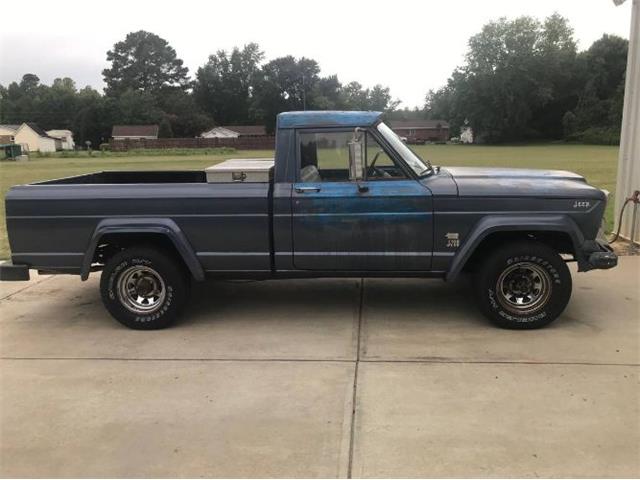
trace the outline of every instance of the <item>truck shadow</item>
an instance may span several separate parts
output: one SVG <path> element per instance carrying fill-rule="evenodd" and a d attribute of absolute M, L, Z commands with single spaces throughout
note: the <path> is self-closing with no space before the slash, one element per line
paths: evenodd
<path fill-rule="evenodd" d="M 180 323 L 184 325 L 203 322 L 233 321 L 256 317 L 298 320 L 343 317 L 350 320 L 357 320 L 360 314 L 366 322 L 369 317 L 400 318 L 415 318 L 422 322 L 436 321 L 440 323 L 451 321 L 459 322 L 462 317 L 467 324 L 487 324 L 475 305 L 468 281 L 465 277 L 454 283 L 445 283 L 440 280 L 424 279 L 321 279 L 273 280 L 250 282 L 209 280 L 202 283 L 194 283 L 189 304 Z"/>

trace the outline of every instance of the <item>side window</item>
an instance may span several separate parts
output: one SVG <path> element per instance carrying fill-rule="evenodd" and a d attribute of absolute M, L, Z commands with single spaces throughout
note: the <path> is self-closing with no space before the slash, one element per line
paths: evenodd
<path fill-rule="evenodd" d="M 400 179 L 407 178 L 403 170 L 396 163 L 393 159 L 382 147 L 371 134 L 367 134 L 366 141 L 366 161 L 367 169 L 366 176 L 369 181 L 379 180 Z"/>
<path fill-rule="evenodd" d="M 372 166 L 370 165 L 381 167 L 392 167 L 396 165 L 392 159 L 380 145 L 372 135 L 367 135 L 366 152 L 367 166 Z"/>
<path fill-rule="evenodd" d="M 305 183 L 326 182 L 349 182 L 349 151 L 348 144 L 353 136 L 353 131 L 337 131 L 335 132 L 307 132 L 299 133 L 300 149 L 300 181 Z M 366 180 L 399 179 L 406 178 L 404 172 L 394 161 L 370 133 L 365 133 Z"/>
<path fill-rule="evenodd" d="M 345 131 L 343 132 L 326 132 L 300 133 L 300 178 L 301 182 L 344 181 L 349 181 L 349 154 L 348 143 L 353 136 L 353 132 Z"/>

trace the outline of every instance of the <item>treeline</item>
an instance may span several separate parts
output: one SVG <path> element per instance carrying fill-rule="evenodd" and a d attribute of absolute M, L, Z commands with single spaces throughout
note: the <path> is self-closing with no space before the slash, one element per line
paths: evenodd
<path fill-rule="evenodd" d="M 367 89 L 357 82 L 342 84 L 336 75 L 321 76 L 319 64 L 314 59 L 285 56 L 265 62 L 264 53 L 255 42 L 229 51 L 221 50 L 210 56 L 193 77 L 167 41 L 152 33 L 143 31 L 133 32 L 106 53 L 111 66 L 103 71 L 106 87 L 103 94 L 90 87 L 78 89 L 71 78 L 56 79 L 51 85 L 42 85 L 35 74 L 25 74 L 21 81 L 0 87 L 0 123 L 36 122 L 45 129 L 60 128 L 72 130 L 78 145 L 90 140 L 94 146 L 109 139 L 113 124 L 160 124 L 160 137 L 193 137 L 216 125 L 264 124 L 269 132 L 273 131 L 276 115 L 281 111 L 309 109 L 383 110 L 392 118 L 430 118 L 450 121 L 452 135 L 457 135 L 464 124 L 472 127 L 477 141 L 489 143 L 560 139 L 593 143 L 615 143 L 619 141 L 628 40 L 606 34 L 584 51 L 578 52 L 572 29 L 565 18 L 555 13 L 543 21 L 528 17 L 490 22 L 477 34 L 471 37 L 464 64 L 455 70 L 445 86 L 427 94 L 424 108 L 399 110 L 387 87 L 379 85 Z"/>
<path fill-rule="evenodd" d="M 565 18 L 555 13 L 542 22 L 530 17 L 521 17 L 514 20 L 499 19 L 484 26 L 481 32 L 471 37 L 464 65 L 455 70 L 444 87 L 428 93 L 424 113 L 431 118 L 444 118 L 450 121 L 453 134 L 457 134 L 463 125 L 472 126 L 477 141 L 489 143 L 558 139 L 596 143 L 614 144 L 619 142 L 628 41 L 617 36 L 605 35 L 590 46 L 586 51 L 578 52 L 572 29 Z"/>
<path fill-rule="evenodd" d="M 289 110 L 315 109 L 394 110 L 399 102 L 392 99 L 389 88 L 377 85 L 370 89 L 356 82 L 343 85 L 336 76 L 321 77 L 319 64 L 313 59 L 284 56 L 264 63 L 264 54 L 256 43 L 252 43 L 228 52 L 221 50 L 210 56 L 207 62 L 197 70 L 195 78 L 191 78 L 187 69 L 167 41 L 150 32 L 140 31 L 128 34 L 124 40 L 115 44 L 106 54 L 111 66 L 103 71 L 106 87 L 103 94 L 90 87 L 78 89 L 71 78 L 55 79 L 52 85 L 43 85 L 35 74 L 25 74 L 20 82 L 14 82 L 5 87 L 0 84 L 0 123 L 11 124 L 35 122 L 45 129 L 72 129 L 77 145 L 90 140 L 94 146 L 109 139 L 113 124 L 160 124 L 160 137 L 194 137 L 215 125 L 265 124 L 269 132 L 273 131 L 277 113 Z"/>

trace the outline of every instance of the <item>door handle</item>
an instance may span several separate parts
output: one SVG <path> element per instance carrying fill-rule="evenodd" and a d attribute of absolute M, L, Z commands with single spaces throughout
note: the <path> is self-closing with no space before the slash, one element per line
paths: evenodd
<path fill-rule="evenodd" d="M 305 193 L 318 192 L 321 190 L 320 187 L 310 186 L 298 186 L 300 187 L 295 187 L 295 191 L 298 193 Z"/>

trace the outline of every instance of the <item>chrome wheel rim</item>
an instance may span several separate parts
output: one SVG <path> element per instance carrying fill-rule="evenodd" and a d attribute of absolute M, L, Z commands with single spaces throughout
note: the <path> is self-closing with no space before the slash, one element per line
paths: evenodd
<path fill-rule="evenodd" d="M 117 291 L 120 302 L 130 311 L 137 314 L 149 314 L 154 312 L 160 308 L 164 301 L 166 294 L 166 289 L 165 284 L 161 276 L 152 268 L 145 266 L 132 266 L 125 270 L 120 276 L 118 280 Z"/>
<path fill-rule="evenodd" d="M 507 310 L 513 313 L 520 314 L 530 314 L 542 308 L 547 302 L 551 294 L 552 284 L 549 273 L 539 265 L 528 262 L 520 262 L 510 266 L 502 272 L 497 282 L 497 297 L 501 305 Z"/>

